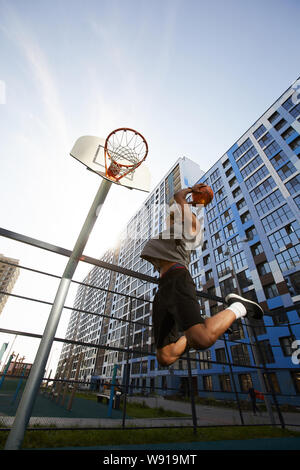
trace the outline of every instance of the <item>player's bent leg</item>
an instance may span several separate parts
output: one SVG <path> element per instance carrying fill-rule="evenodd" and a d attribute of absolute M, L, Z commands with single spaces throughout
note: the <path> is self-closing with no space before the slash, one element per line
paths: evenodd
<path fill-rule="evenodd" d="M 167 345 L 162 348 L 158 348 L 156 353 L 157 359 L 160 365 L 164 366 L 168 366 L 172 364 L 181 357 L 181 356 L 184 352 L 187 346 L 187 340 L 185 336 L 181 336 L 176 343 L 171 343 Z"/>
<path fill-rule="evenodd" d="M 229 309 L 226 309 L 211 317 L 205 319 L 204 323 L 200 323 L 193 326 L 186 330 L 185 333 L 189 346 L 196 349 L 206 349 L 212 346 L 218 339 L 222 334 L 224 334 L 236 319 L 235 313 Z"/>

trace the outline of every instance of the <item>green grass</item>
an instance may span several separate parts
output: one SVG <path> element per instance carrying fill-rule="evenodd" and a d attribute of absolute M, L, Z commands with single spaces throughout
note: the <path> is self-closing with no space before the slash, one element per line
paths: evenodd
<path fill-rule="evenodd" d="M 198 429 L 195 436 L 192 429 L 174 429 L 170 428 L 166 429 L 134 430 L 94 430 L 88 431 L 84 430 L 62 431 L 27 431 L 23 443 L 23 449 L 71 447 L 106 446 L 117 445 L 139 445 L 163 443 L 184 442 L 210 441 L 227 440 L 242 440 L 267 438 L 300 437 L 300 433 L 295 431 L 285 430 L 268 426 L 264 427 L 260 426 L 256 427 L 240 427 L 215 427 Z M 8 433 L 6 432 L 0 432 L 0 449 L 3 449 Z"/>
<path fill-rule="evenodd" d="M 161 407 L 155 408 L 151 408 L 145 404 L 145 402 L 140 403 L 126 402 L 126 415 L 132 418 L 153 418 L 176 417 L 189 417 L 192 415 L 183 413 L 175 411 L 166 410 Z M 121 403 L 120 409 L 123 410 L 123 406 Z"/>

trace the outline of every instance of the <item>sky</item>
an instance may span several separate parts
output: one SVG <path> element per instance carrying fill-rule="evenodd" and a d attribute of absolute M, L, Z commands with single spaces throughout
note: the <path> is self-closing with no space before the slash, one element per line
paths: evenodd
<path fill-rule="evenodd" d="M 178 158 L 185 156 L 197 162 L 204 171 L 210 168 L 299 76 L 299 24 L 300 2 L 296 0 L 210 0 L 51 0 L 0 0 L 0 47 L 1 227 L 66 248 L 72 249 L 101 181 L 99 176 L 87 170 L 69 155 L 75 141 L 84 134 L 104 137 L 115 128 L 130 127 L 142 133 L 149 144 L 149 154 L 146 162 L 152 177 L 151 187 L 155 187 Z M 113 185 L 84 251 L 89 256 L 98 257 L 117 240 L 118 235 L 146 198 L 148 194 Z M 10 297 L 0 317 L 0 328 L 42 334 L 50 311 L 50 306 Z M 21 265 L 62 276 L 66 258 L 6 239 L 0 238 L 0 253 L 20 260 Z M 22 270 L 13 293 L 52 302 L 58 286 L 58 281 Z M 12 345 L 14 336 L 0 333 L 0 349 L 3 342 L 9 342 L 9 348 L 32 363 L 38 347 L 38 340 L 18 336 Z M 55 336 L 64 337 L 70 314 L 65 309 Z M 55 342 L 46 369 L 54 368 L 61 346 Z M 81 281 L 91 267 L 80 263 L 73 278 Z M 77 288 L 72 285 L 65 305 L 72 307 Z"/>

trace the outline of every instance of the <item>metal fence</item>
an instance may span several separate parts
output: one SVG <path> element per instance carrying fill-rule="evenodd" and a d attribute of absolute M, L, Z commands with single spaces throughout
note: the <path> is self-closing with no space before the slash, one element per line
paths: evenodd
<path fill-rule="evenodd" d="M 232 339 L 227 333 L 221 338 L 224 343 L 225 353 L 223 360 L 214 361 L 206 357 L 201 356 L 193 350 L 188 350 L 181 359 L 181 365 L 176 369 L 172 367 L 146 371 L 137 374 L 131 367 L 133 358 L 155 358 L 155 351 L 153 345 L 143 349 L 132 343 L 131 327 L 127 329 L 126 344 L 122 347 L 58 337 L 54 337 L 54 343 L 66 343 L 75 346 L 125 354 L 122 377 L 118 374 L 117 364 L 111 381 L 99 378 L 89 382 L 78 379 L 81 362 L 85 356 L 83 352 L 72 355 L 63 362 L 54 375 L 44 376 L 34 399 L 34 407 L 27 427 L 27 431 L 57 429 L 136 429 L 182 427 L 192 428 L 196 434 L 198 428 L 210 426 L 278 425 L 283 428 L 287 426 L 300 426 L 300 415 L 296 406 L 292 407 L 285 404 L 285 398 L 295 398 L 295 405 L 300 404 L 297 393 L 287 396 L 278 392 L 273 385 L 272 374 L 280 369 L 266 364 L 256 333 L 256 326 L 245 320 L 249 341 Z M 19 362 L 18 369 L 8 370 L 13 358 L 9 357 L 0 374 L 0 430 L 11 430 L 28 375 L 28 369 Z M 258 415 L 254 416 L 246 390 L 239 390 L 235 375 L 236 370 L 256 374 L 263 394 L 263 400 L 258 403 Z M 4 229 L 0 229 L 0 236 L 69 258 L 72 251 Z M 197 363 L 202 371 L 218 363 L 226 377 L 222 390 L 208 387 L 199 388 L 194 379 L 198 376 Z M 80 257 L 81 262 L 133 277 L 147 283 L 157 284 L 158 279 L 84 255 Z M 72 280 L 73 285 L 86 285 L 91 288 L 98 289 L 126 298 L 129 302 L 129 315 L 127 319 L 114 317 L 114 319 L 132 327 L 138 324 L 151 329 L 151 325 L 132 319 L 132 301 L 141 300 L 139 297 Z M 250 362 L 237 358 L 231 361 L 228 349 L 228 343 L 248 345 L 254 358 Z M 16 329 L 0 328 L 1 333 L 26 337 L 39 341 L 43 338 L 42 334 Z M 53 304 L 42 299 L 2 291 L 1 293 L 24 301 L 37 303 L 49 307 Z M 60 276 L 30 267 L 17 264 L 18 269 L 59 280 Z M 109 320 L 108 315 L 64 305 L 64 310 L 87 315 L 99 315 Z M 223 298 L 198 292 L 199 297 L 225 303 Z M 151 407 L 155 418 L 148 418 L 142 413 Z M 279 309 L 277 313 L 294 310 L 295 306 Z M 290 333 L 293 325 L 287 323 Z M 136 417 L 136 408 L 139 412 L 140 418 Z M 142 301 L 152 303 L 147 298 Z M 180 389 L 179 382 L 185 386 Z M 272 314 L 266 311 L 267 316 Z"/>

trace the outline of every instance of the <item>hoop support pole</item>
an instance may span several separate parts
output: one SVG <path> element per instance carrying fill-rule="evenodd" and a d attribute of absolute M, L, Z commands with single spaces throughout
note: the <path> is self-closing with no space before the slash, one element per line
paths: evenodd
<path fill-rule="evenodd" d="M 59 322 L 71 281 L 90 234 L 97 219 L 112 183 L 113 182 L 103 179 L 82 228 L 69 259 L 59 285 L 56 295 L 39 347 L 38 351 L 19 405 L 16 414 L 12 427 L 5 445 L 5 450 L 17 450 L 21 448 L 25 433 L 46 367 L 48 358 Z"/>

